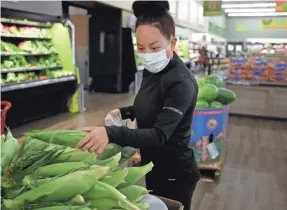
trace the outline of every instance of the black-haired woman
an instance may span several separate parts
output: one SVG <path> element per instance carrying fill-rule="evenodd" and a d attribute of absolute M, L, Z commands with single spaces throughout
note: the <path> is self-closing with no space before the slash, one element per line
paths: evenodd
<path fill-rule="evenodd" d="M 110 111 L 110 114 L 114 116 L 118 115 L 125 119 L 137 120 L 138 129 L 129 129 L 125 127 L 90 127 L 82 129 L 90 134 L 78 143 L 77 147 L 82 148 L 99 153 L 103 151 L 109 142 L 118 144 L 122 146 L 131 146 L 135 148 L 140 148 L 142 163 L 146 164 L 152 161 L 156 167 L 147 175 L 146 180 L 147 188 L 153 191 L 155 195 L 162 196 L 182 202 L 186 210 L 190 209 L 190 205 L 193 193 L 200 176 L 195 159 L 193 151 L 189 143 L 190 138 L 192 117 L 197 98 L 198 88 L 194 78 L 181 60 L 174 51 L 176 43 L 175 32 L 175 24 L 172 16 L 168 13 L 169 7 L 168 1 L 136 1 L 133 5 L 133 9 L 134 13 L 137 18 L 136 27 L 137 51 L 139 58 L 144 66 L 143 79 L 141 86 L 132 106 L 122 108 Z"/>

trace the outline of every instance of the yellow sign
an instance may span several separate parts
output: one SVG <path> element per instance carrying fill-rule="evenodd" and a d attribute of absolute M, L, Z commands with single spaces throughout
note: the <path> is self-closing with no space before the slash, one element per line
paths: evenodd
<path fill-rule="evenodd" d="M 285 17 L 281 18 L 275 18 L 262 20 L 262 21 L 261 25 L 263 29 L 287 29 L 287 18 Z"/>

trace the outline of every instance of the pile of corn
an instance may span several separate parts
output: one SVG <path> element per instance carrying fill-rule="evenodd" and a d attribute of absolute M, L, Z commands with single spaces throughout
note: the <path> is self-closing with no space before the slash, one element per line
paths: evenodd
<path fill-rule="evenodd" d="M 122 155 L 127 158 L 133 154 L 135 150 L 131 148 L 122 148 L 117 145 L 110 145 L 98 158 L 95 153 L 91 153 L 73 148 L 78 141 L 84 137 L 86 133 L 75 131 L 61 130 L 63 131 L 35 131 L 26 133 L 24 141 L 19 144 L 17 140 L 12 135 L 9 130 L 6 136 L 1 135 L 1 199 L 2 209 L 13 210 L 102 210 L 115 209 L 138 210 L 145 210 L 149 208 L 149 204 L 141 202 L 142 197 L 149 193 L 147 189 L 135 184 L 152 169 L 153 163 L 140 167 L 119 168 Z"/>

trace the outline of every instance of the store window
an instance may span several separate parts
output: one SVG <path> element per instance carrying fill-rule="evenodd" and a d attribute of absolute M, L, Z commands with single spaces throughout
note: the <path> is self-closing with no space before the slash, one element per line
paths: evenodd
<path fill-rule="evenodd" d="M 189 3 L 189 22 L 192 23 L 196 23 L 198 18 L 197 19 L 198 15 L 198 9 L 197 2 L 194 0 L 190 0 Z"/>
<path fill-rule="evenodd" d="M 198 24 L 203 25 L 204 25 L 204 21 L 203 10 L 203 6 L 200 4 L 198 4 Z"/>
<path fill-rule="evenodd" d="M 188 21 L 189 17 L 188 19 L 189 2 L 187 1 L 178 1 L 178 10 L 177 8 L 178 19 Z"/>
<path fill-rule="evenodd" d="M 176 16 L 177 5 L 177 1 L 173 0 L 171 0 L 169 1 L 170 7 L 170 12 L 172 16 Z"/>

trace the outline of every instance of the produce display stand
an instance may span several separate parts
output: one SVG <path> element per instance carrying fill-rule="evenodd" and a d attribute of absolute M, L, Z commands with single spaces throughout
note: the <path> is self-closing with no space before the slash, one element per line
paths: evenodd
<path fill-rule="evenodd" d="M 79 112 L 83 106 L 79 101 L 82 97 L 78 90 L 80 81 L 78 71 L 75 67 L 74 57 L 73 26 L 67 21 L 57 17 L 5 8 L 1 8 L 1 90 L 2 100 L 10 101 L 13 105 L 13 109 L 9 114 L 7 121 L 7 125 L 12 128 L 34 120 L 53 115 L 62 112 Z"/>
<path fill-rule="evenodd" d="M 252 55 L 248 55 L 247 58 L 233 58 L 229 70 L 227 85 L 227 87 L 235 92 L 237 96 L 237 100 L 231 105 L 231 115 L 248 116 L 272 119 L 281 119 L 279 120 L 287 119 L 287 114 L 286 110 L 287 104 L 287 49 L 284 51 L 280 51 L 280 53 L 270 55 L 257 53 L 253 52 Z"/>
<path fill-rule="evenodd" d="M 226 138 L 226 134 L 228 122 L 229 106 L 225 106 L 224 108 L 209 109 L 203 110 L 196 110 L 193 115 L 193 119 L 191 127 L 192 132 L 190 142 L 193 148 L 198 166 L 202 177 L 202 181 L 215 181 L 219 176 L 221 172 L 224 162 L 226 152 L 225 148 Z"/>

